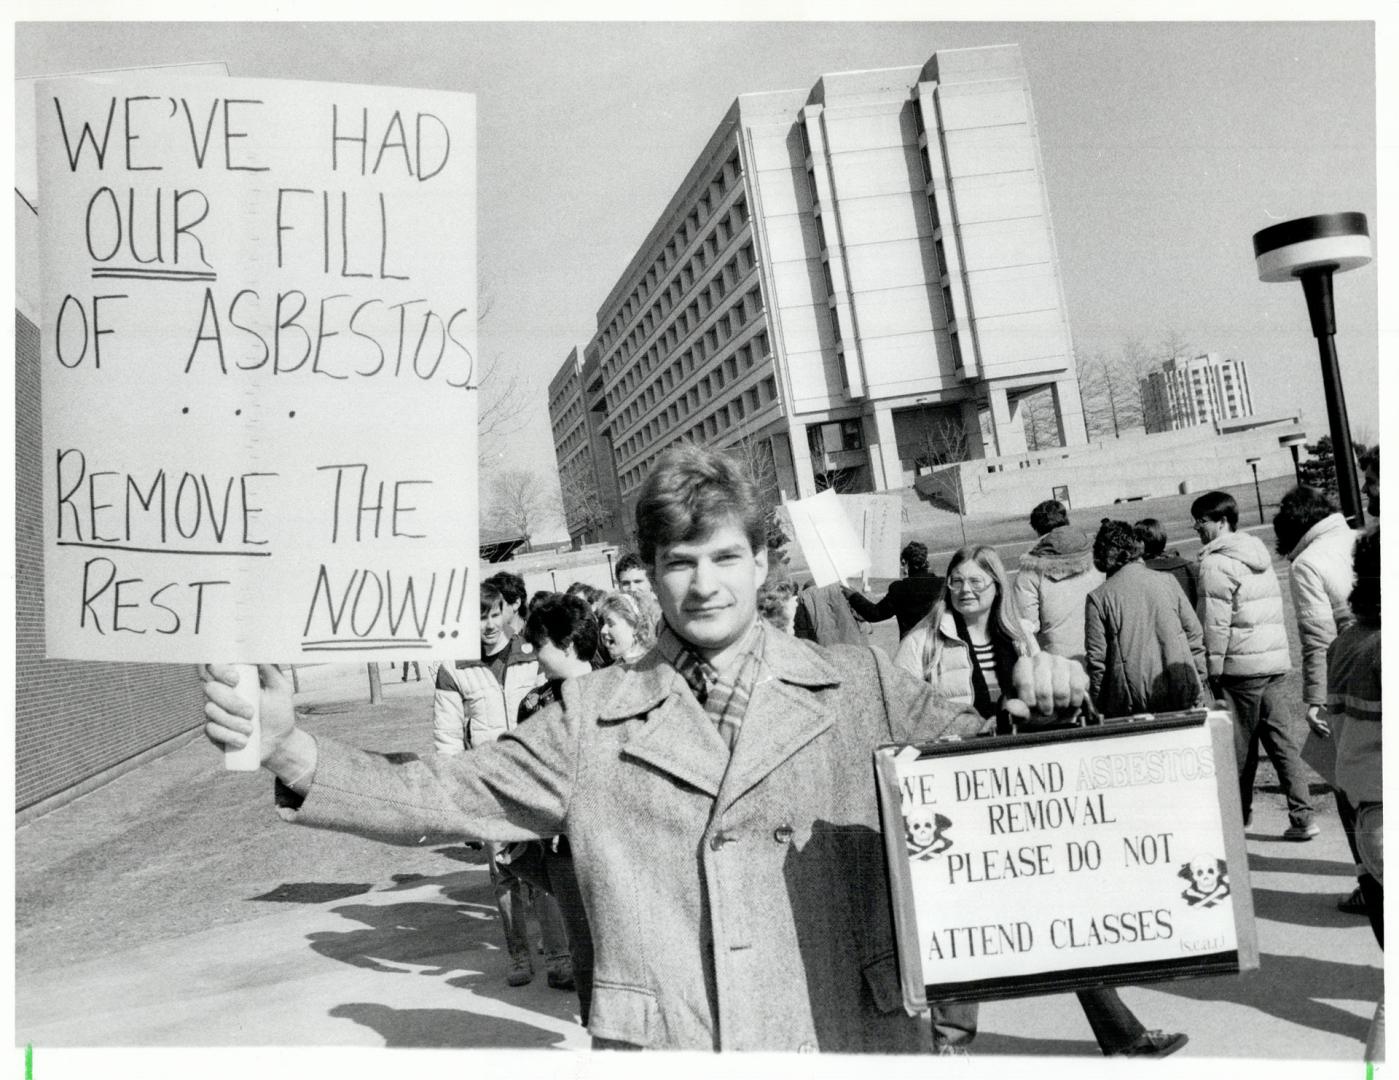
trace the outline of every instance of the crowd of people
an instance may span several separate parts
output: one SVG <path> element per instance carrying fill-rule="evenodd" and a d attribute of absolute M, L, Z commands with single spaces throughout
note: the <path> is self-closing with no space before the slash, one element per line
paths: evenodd
<path fill-rule="evenodd" d="M 1202 549 L 1193 561 L 1169 551 L 1161 522 L 1103 520 L 1091 539 L 1054 500 L 1029 515 L 1037 540 L 1011 577 L 992 545 L 963 546 L 938 573 L 917 540 L 901 550 L 901 576 L 878 601 L 846 586 L 802 587 L 768 557 L 765 512 L 744 473 L 723 455 L 688 446 L 661 457 L 637 501 L 638 552 L 620 559 L 612 593 L 581 584 L 528 598 L 521 578 L 500 572 L 480 584 L 481 658 L 438 667 L 433 708 L 434 756 L 391 761 L 297 729 L 286 680 L 274 665 L 261 666 L 262 764 L 277 776 L 277 805 L 288 820 L 409 843 L 458 838 L 484 842 L 516 987 L 535 977 L 528 912 L 539 922 L 549 986 L 575 990 L 595 1047 L 964 1052 L 976 1032 L 976 1004 L 935 1002 L 930 1022 L 906 1015 L 900 998 L 869 754 L 875 745 L 1042 729 L 1085 715 L 1128 716 L 1226 703 L 1234 721 L 1239 790 L 1247 828 L 1260 746 L 1273 762 L 1289 808 L 1288 840 L 1306 841 L 1319 833 L 1300 758 L 1299 715 L 1282 691 L 1291 663 L 1279 581 L 1264 543 L 1240 529 L 1233 497 L 1210 491 L 1191 506 Z M 1301 651 L 1306 725 L 1337 744 L 1336 800 L 1359 876 L 1341 909 L 1366 914 L 1383 946 L 1380 748 L 1378 530 L 1354 532 L 1325 492 L 1301 487 L 1284 497 L 1274 523 L 1278 552 L 1287 557 Z M 1165 1056 L 1187 1043 L 1186 1034 L 1145 1028 L 1111 987 L 1088 987 L 1077 995 L 1104 1055 Z M 251 728 L 230 667 L 206 669 L 206 732 L 218 746 L 242 746 Z M 896 618 L 900 643 L 892 659 L 866 644 L 864 623 Z M 1370 513 L 1378 515 L 1378 450 L 1363 459 Z M 1378 1004 L 1367 1060 L 1383 1057 L 1383 1001 Z"/>

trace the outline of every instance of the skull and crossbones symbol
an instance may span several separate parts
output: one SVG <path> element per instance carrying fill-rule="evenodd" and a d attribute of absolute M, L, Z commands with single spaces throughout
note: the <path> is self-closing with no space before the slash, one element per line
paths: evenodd
<path fill-rule="evenodd" d="M 925 860 L 934 857 L 952 846 L 952 841 L 942 834 L 952 823 L 946 816 L 935 812 L 930 806 L 917 806 L 905 811 L 904 818 L 908 854 L 912 857 Z"/>
<path fill-rule="evenodd" d="M 1213 907 L 1230 895 L 1230 889 L 1227 866 L 1224 860 L 1200 853 L 1179 867 L 1178 876 L 1190 884 L 1181 894 L 1189 905 L 1207 908 Z"/>

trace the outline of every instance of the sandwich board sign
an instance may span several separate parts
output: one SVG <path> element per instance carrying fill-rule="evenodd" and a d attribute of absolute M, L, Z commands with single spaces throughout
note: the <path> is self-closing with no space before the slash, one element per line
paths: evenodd
<path fill-rule="evenodd" d="M 1258 953 L 1229 719 L 1224 713 L 1195 710 L 1097 726 L 912 746 L 878 748 L 875 761 L 905 1007 L 916 1012 L 937 1001 L 981 1000 L 1235 972 L 1258 967 Z"/>

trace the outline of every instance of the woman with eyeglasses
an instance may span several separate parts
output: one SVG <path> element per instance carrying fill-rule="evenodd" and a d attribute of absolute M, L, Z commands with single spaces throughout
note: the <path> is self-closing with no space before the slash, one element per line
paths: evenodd
<path fill-rule="evenodd" d="M 1018 657 L 1034 655 L 1039 649 L 1032 631 L 1020 621 L 1000 557 L 990 546 L 970 546 L 957 550 L 948 566 L 944 590 L 930 613 L 903 639 L 895 658 L 896 665 L 924 679 L 952 702 L 970 702 L 987 721 L 986 730 L 994 730 L 1004 688 L 1011 686 L 1010 673 Z M 1167 1056 L 1186 1044 L 1187 1035 L 1146 1029 L 1111 987 L 1092 987 L 1076 994 L 1104 1056 Z M 933 1041 L 940 1053 L 965 1053 L 977 1031 L 978 1005 L 974 1001 L 932 1005 Z"/>

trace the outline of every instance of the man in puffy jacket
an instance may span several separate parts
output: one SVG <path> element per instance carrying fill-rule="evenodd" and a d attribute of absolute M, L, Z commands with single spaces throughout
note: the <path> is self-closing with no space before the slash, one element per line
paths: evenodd
<path fill-rule="evenodd" d="M 1260 743 L 1274 765 L 1288 802 L 1290 825 L 1282 836 L 1289 840 L 1306 841 L 1319 833 L 1301 766 L 1299 738 L 1292 730 L 1281 691 L 1283 679 L 1291 667 L 1280 586 L 1267 548 L 1257 537 L 1237 531 L 1237 504 L 1232 496 L 1218 491 L 1202 494 L 1191 506 L 1195 529 L 1203 545 L 1199 555 L 1199 614 L 1204 636 L 1210 687 L 1229 702 L 1235 717 L 1235 746 L 1239 773 L 1241 805 L 1246 823 L 1249 818 Z"/>
<path fill-rule="evenodd" d="M 1094 566 L 1091 540 L 1083 530 L 1070 525 L 1066 508 L 1058 501 L 1048 500 L 1037 505 L 1031 513 L 1030 524 L 1039 537 L 1038 541 L 1021 559 L 1013 590 L 1018 617 L 1032 624 L 1040 649 L 1083 663 L 1085 654 L 1085 603 L 1088 595 L 1106 580 L 1104 573 Z"/>

